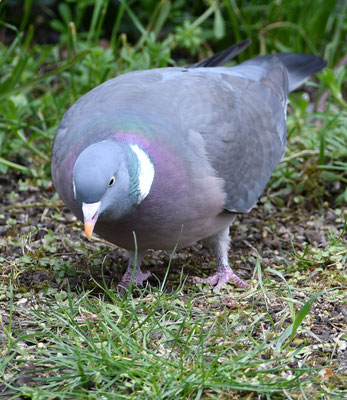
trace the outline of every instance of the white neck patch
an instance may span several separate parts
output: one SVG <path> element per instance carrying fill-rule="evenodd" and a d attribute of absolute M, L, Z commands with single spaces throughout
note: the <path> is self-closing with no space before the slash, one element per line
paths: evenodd
<path fill-rule="evenodd" d="M 139 183 L 140 197 L 138 203 L 145 199 L 145 197 L 149 194 L 153 181 L 155 172 L 153 164 L 148 156 L 139 146 L 135 144 L 131 144 L 130 147 L 137 157 L 139 165 Z"/>

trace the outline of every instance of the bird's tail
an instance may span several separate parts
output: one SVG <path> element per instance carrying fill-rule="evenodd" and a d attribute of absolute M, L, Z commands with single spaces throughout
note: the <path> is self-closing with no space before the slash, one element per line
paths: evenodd
<path fill-rule="evenodd" d="M 261 74 L 266 75 L 270 65 L 275 57 L 281 60 L 285 67 L 288 73 L 289 93 L 300 86 L 311 76 L 325 68 L 328 62 L 321 57 L 309 54 L 283 53 L 285 54 L 272 54 L 256 57 L 239 64 L 235 69 L 247 66 L 256 66 L 259 71 L 253 70 L 253 74 L 259 78 Z M 247 39 L 230 47 L 225 50 L 198 62 L 187 66 L 188 68 L 209 67 L 217 67 L 223 65 L 247 48 L 251 42 L 249 39 Z"/>
<path fill-rule="evenodd" d="M 244 64 L 251 64 L 270 63 L 274 56 L 280 59 L 286 68 L 288 72 L 289 93 L 300 86 L 311 76 L 325 68 L 328 62 L 321 57 L 309 54 L 283 53 L 285 54 L 277 54 L 261 56 L 255 58 L 245 62 Z"/>

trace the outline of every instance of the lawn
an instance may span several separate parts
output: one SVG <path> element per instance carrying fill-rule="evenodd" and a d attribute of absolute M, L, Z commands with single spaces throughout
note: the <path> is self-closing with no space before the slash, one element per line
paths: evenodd
<path fill-rule="evenodd" d="M 347 2 L 335 0 L 269 2 L 217 0 L 202 1 L 160 0 L 95 1 L 9 0 L 0 3 L 0 291 L 0 398 L 7 399 L 248 399 L 341 399 L 347 396 L 346 220 L 347 178 Z M 207 285 L 194 285 L 190 278 L 195 275 L 208 276 L 217 266 L 208 251 L 199 244 L 179 252 L 148 252 L 143 265 L 154 274 L 145 287 L 118 298 L 114 290 L 127 264 L 127 252 L 95 236 L 89 242 L 83 232 L 83 227 L 55 194 L 50 175 L 50 152 L 55 131 L 65 111 L 86 92 L 108 79 L 129 71 L 187 64 L 208 56 L 246 38 L 253 42 L 231 65 L 257 55 L 275 52 L 305 52 L 324 56 L 329 66 L 291 96 L 287 120 L 288 140 L 287 151 L 255 208 L 248 215 L 239 215 L 231 230 L 233 241 L 228 258 L 238 274 L 251 285 L 249 289 L 238 289 L 231 284 L 216 293 Z"/>

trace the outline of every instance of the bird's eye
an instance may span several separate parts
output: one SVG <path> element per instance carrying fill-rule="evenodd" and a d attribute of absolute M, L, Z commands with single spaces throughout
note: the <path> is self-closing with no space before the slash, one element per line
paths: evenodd
<path fill-rule="evenodd" d="M 113 185 L 115 182 L 115 176 L 112 176 L 109 182 L 109 186 L 113 186 Z"/>

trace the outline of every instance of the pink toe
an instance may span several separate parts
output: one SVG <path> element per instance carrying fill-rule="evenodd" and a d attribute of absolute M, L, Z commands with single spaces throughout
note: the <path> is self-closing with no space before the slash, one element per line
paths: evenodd
<path fill-rule="evenodd" d="M 238 287 L 243 288 L 249 289 L 249 285 L 241 279 L 234 273 L 232 273 L 231 277 L 230 275 L 230 280 L 236 283 Z"/>
<path fill-rule="evenodd" d="M 221 289 L 226 283 L 231 282 L 235 282 L 238 287 L 249 289 L 249 285 L 237 276 L 232 270 L 228 264 L 219 268 L 218 272 L 211 276 L 207 278 L 201 278 L 197 277 L 193 278 L 193 283 L 208 283 L 216 289 Z"/>

